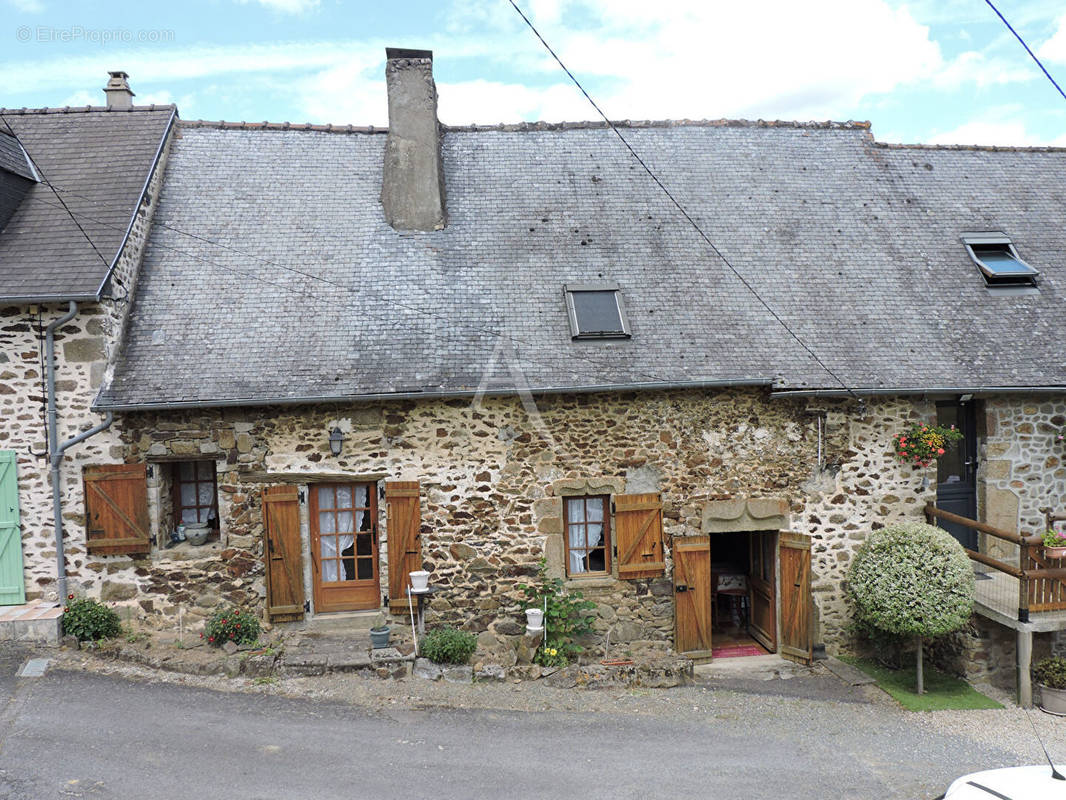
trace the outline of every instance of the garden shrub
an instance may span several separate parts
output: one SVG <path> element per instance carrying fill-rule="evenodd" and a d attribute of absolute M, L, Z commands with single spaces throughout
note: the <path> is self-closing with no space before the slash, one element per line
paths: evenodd
<path fill-rule="evenodd" d="M 477 647 L 477 637 L 472 633 L 462 631 L 452 627 L 443 627 L 432 630 L 426 634 L 420 643 L 420 655 L 436 663 L 449 664 L 466 664 Z"/>
<path fill-rule="evenodd" d="M 1032 674 L 1033 680 L 1037 683 L 1050 688 L 1066 690 L 1066 658 L 1060 657 L 1050 657 L 1042 660 L 1033 667 Z"/>
<path fill-rule="evenodd" d="M 121 623 L 118 614 L 112 609 L 91 598 L 76 598 L 74 594 L 69 594 L 62 618 L 63 630 L 65 634 L 74 636 L 80 641 L 94 641 L 116 637 L 121 633 Z"/>
<path fill-rule="evenodd" d="M 201 636 L 211 645 L 220 647 L 228 641 L 232 641 L 236 644 L 250 644 L 257 641 L 260 633 L 260 626 L 258 618 L 251 612 L 231 607 L 230 608 L 217 610 L 209 619 Z"/>

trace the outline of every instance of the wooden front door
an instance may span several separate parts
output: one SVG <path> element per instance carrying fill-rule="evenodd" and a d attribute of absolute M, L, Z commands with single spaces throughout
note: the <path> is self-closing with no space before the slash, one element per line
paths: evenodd
<path fill-rule="evenodd" d="M 673 541 L 675 603 L 675 649 L 680 653 L 693 657 L 709 657 L 711 653 L 711 556 L 709 536 L 687 537 L 674 536 Z"/>
<path fill-rule="evenodd" d="M 749 576 L 749 606 L 750 610 L 749 631 L 756 640 L 771 652 L 776 651 L 776 609 L 775 605 L 776 551 L 773 532 L 759 532 L 749 534 L 750 571 Z"/>
<path fill-rule="evenodd" d="M 304 591 L 299 514 L 299 492 L 295 486 L 266 487 L 263 494 L 263 516 L 266 558 L 267 615 L 269 620 L 291 621 L 301 619 L 304 613 Z"/>
<path fill-rule="evenodd" d="M 971 519 L 977 519 L 976 478 L 977 452 L 976 421 L 973 402 L 937 402 L 937 424 L 944 427 L 955 427 L 963 433 L 963 438 L 943 456 L 937 458 L 937 508 Z M 954 523 L 941 520 L 937 523 L 946 530 L 965 547 L 974 550 L 978 550 L 978 534 L 973 529 Z"/>
<path fill-rule="evenodd" d="M 783 531 L 779 535 L 779 544 L 781 612 L 781 637 L 780 654 L 788 659 L 807 664 L 811 664 L 813 641 L 811 608 L 812 604 L 811 587 L 811 547 L 809 537 Z"/>
<path fill-rule="evenodd" d="M 376 486 L 367 482 L 310 485 L 310 519 L 313 589 L 316 612 L 345 611 L 380 607 L 377 531 L 378 527 Z"/>

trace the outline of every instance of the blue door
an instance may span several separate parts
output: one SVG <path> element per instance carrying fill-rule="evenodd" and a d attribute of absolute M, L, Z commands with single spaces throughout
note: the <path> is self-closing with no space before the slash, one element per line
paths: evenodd
<path fill-rule="evenodd" d="M 953 449 L 937 459 L 937 508 L 975 520 L 977 512 L 976 491 L 976 456 L 977 450 L 976 421 L 973 402 L 952 402 L 937 403 L 937 424 L 946 427 L 954 426 L 963 433 L 963 437 Z M 939 519 L 938 524 L 954 536 L 965 548 L 978 550 L 977 531 Z"/>

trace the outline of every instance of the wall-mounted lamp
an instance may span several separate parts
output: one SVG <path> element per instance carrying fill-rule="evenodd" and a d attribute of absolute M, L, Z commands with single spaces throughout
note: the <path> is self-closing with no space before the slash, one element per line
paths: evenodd
<path fill-rule="evenodd" d="M 973 398 L 973 393 L 967 393 L 960 395 L 959 400 L 960 403 L 965 403 L 970 402 Z"/>
<path fill-rule="evenodd" d="M 333 456 L 338 456 L 341 454 L 343 445 L 345 438 L 339 427 L 334 427 L 329 436 L 329 442 L 330 450 Z"/>

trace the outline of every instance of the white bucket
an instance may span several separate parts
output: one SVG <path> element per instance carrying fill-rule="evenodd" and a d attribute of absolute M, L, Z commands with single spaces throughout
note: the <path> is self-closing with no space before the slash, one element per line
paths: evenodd
<path fill-rule="evenodd" d="M 527 619 L 527 628 L 536 629 L 540 629 L 543 625 L 544 613 L 542 609 L 530 608 L 525 611 Z"/>
<path fill-rule="evenodd" d="M 409 573 L 413 593 L 424 592 L 428 589 L 428 583 L 431 572 L 421 571 L 413 571 Z"/>

